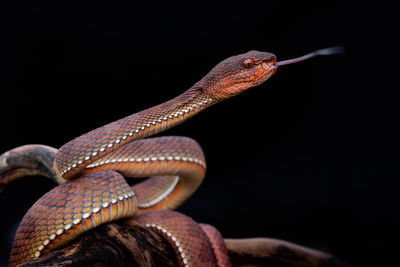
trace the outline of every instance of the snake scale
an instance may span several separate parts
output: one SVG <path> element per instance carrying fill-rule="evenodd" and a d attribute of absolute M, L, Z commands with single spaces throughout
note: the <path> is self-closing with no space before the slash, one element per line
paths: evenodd
<path fill-rule="evenodd" d="M 6 184 L 22 176 L 42 174 L 53 179 L 60 184 L 44 195 L 31 207 L 23 218 L 16 232 L 11 252 L 9 265 L 14 266 L 37 258 L 68 243 L 83 233 L 101 224 L 113 221 L 117 219 L 133 216 L 145 226 L 158 232 L 167 239 L 176 252 L 179 264 L 183 266 L 230 266 L 227 250 L 221 235 L 212 225 L 198 224 L 185 215 L 170 210 L 176 208 L 195 192 L 204 178 L 206 169 L 205 158 L 200 146 L 191 138 L 175 136 L 147 138 L 183 122 L 208 107 L 258 85 L 270 78 L 277 70 L 278 66 L 293 63 L 297 60 L 277 62 L 275 55 L 265 52 L 251 51 L 224 60 L 218 64 L 205 76 L 182 94 L 166 102 L 110 123 L 80 136 L 62 146 L 59 150 L 41 145 L 31 145 L 20 147 L 5 153 L 0 158 L 0 162 L 11 162 L 14 154 L 23 155 L 32 166 L 13 166 L 8 170 L 0 169 L 1 184 Z M 151 177 L 146 180 L 131 187 L 125 182 L 125 177 Z M 319 50 L 310 56 L 322 54 L 324 50 Z M 40 160 L 37 155 L 45 155 Z M 40 164 L 31 162 L 37 160 Z"/>

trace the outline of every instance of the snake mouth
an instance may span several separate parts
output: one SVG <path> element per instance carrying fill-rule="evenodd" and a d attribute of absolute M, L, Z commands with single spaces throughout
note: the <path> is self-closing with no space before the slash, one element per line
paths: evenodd
<path fill-rule="evenodd" d="M 278 67 L 279 66 L 275 65 L 275 62 L 274 64 L 269 67 L 268 67 L 267 71 L 269 72 L 273 72 L 271 71 L 275 72 Z"/>
<path fill-rule="evenodd" d="M 268 72 L 270 72 L 276 69 L 277 67 L 276 62 L 277 64 L 277 59 L 275 55 L 271 54 L 269 56 L 263 59 L 261 63 L 264 70 Z"/>
<path fill-rule="evenodd" d="M 261 64 L 263 70 L 265 71 L 266 75 L 266 79 L 267 79 L 273 75 L 276 71 L 278 67 L 276 64 L 276 56 L 273 55 L 263 60 Z"/>

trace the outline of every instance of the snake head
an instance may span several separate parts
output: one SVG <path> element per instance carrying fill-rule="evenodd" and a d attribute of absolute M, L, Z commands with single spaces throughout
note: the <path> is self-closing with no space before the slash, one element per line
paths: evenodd
<path fill-rule="evenodd" d="M 227 58 L 214 67 L 199 83 L 199 84 L 209 96 L 218 101 L 231 97 L 247 90 L 262 83 L 272 76 L 276 72 L 277 66 L 275 66 L 276 61 L 276 57 L 273 53 L 254 51 L 249 51 L 249 52 Z"/>

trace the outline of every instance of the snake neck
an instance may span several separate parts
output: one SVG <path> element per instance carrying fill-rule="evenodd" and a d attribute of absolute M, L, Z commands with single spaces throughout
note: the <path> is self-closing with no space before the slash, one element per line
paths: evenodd
<path fill-rule="evenodd" d="M 184 93 L 166 102 L 123 118 L 91 131 L 67 143 L 60 148 L 56 156 L 53 167 L 58 176 L 68 179 L 72 178 L 82 171 L 88 165 L 94 162 L 98 159 L 114 151 L 119 147 L 135 140 L 148 137 L 173 127 L 187 120 L 201 111 L 217 102 L 205 92 L 201 86 L 201 83 L 197 83 Z"/>

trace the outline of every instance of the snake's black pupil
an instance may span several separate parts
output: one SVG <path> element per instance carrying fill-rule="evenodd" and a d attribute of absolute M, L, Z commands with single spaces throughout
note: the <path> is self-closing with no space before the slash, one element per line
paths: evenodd
<path fill-rule="evenodd" d="M 252 67 L 254 63 L 255 62 L 251 59 L 245 59 L 243 63 L 244 67 L 248 69 Z"/>

